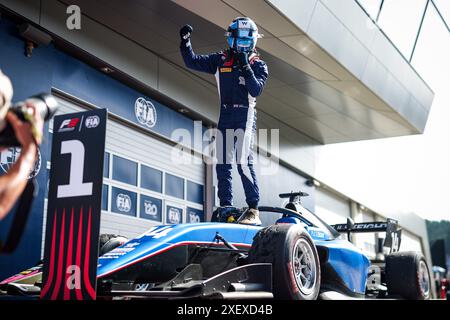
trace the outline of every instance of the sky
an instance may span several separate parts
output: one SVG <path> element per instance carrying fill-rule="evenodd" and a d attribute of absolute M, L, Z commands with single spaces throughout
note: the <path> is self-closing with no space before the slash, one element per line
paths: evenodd
<path fill-rule="evenodd" d="M 316 175 L 319 180 L 322 176 L 329 185 L 375 211 L 388 215 L 389 213 L 406 214 L 412 212 L 428 220 L 450 220 L 450 33 L 446 30 L 433 10 L 424 22 L 424 26 L 412 62 L 414 67 L 435 93 L 435 97 L 424 134 L 411 136 L 327 145 L 318 147 L 319 161 L 316 167 Z M 450 13 L 450 1 L 444 0 L 445 12 Z M 403 15 L 408 16 L 408 10 L 414 10 L 414 5 L 404 8 Z M 394 36 L 401 38 L 401 33 Z"/>

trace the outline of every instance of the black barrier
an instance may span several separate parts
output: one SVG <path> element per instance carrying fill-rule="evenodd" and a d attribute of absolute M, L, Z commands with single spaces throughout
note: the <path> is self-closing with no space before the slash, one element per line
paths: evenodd
<path fill-rule="evenodd" d="M 55 117 L 54 123 L 48 201 L 44 258 L 43 281 L 41 299 L 58 300 L 92 300 L 96 298 L 96 275 L 98 251 L 98 242 L 100 222 L 103 169 L 107 115 L 106 109 L 64 115 Z"/>

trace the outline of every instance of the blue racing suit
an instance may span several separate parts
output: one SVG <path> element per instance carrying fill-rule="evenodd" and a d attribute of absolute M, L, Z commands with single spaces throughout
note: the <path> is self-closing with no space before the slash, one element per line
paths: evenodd
<path fill-rule="evenodd" d="M 267 65 L 255 54 L 249 56 L 249 60 L 253 73 L 243 73 L 238 66 L 231 51 L 213 53 L 208 55 L 196 55 L 193 51 L 190 41 L 180 47 L 182 56 L 187 67 L 199 71 L 214 74 L 216 78 L 220 99 L 221 106 L 218 129 L 222 135 L 222 146 L 217 146 L 217 161 L 216 170 L 218 182 L 218 195 L 221 206 L 231 206 L 233 202 L 231 169 L 235 151 L 237 155 L 237 165 L 244 189 L 247 203 L 250 208 L 257 208 L 260 197 L 256 176 L 253 164 L 253 153 L 252 148 L 256 127 L 256 97 L 262 94 L 268 75 Z"/>

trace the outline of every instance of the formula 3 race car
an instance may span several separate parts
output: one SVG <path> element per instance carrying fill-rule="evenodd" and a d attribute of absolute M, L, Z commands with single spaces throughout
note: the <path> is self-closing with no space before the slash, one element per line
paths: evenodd
<path fill-rule="evenodd" d="M 396 252 L 400 243 L 401 230 L 398 229 L 396 221 L 365 223 L 354 223 L 349 219 L 346 224 L 331 226 L 301 205 L 301 197 L 308 195 L 299 192 L 279 195 L 289 200 L 285 207 L 260 207 L 261 214 L 270 216 L 276 220 L 275 224 L 265 227 L 244 225 L 237 223 L 244 210 L 230 210 L 224 215 L 217 211 L 214 215 L 214 222 L 204 223 L 155 226 L 143 234 L 100 256 L 98 261 L 97 278 L 97 299 L 177 299 L 200 298 L 237 299 L 250 298 L 254 299 L 267 298 L 300 300 L 333 299 L 393 298 L 412 299 L 429 299 L 431 291 L 429 269 L 423 255 L 413 252 Z M 390 250 L 385 259 L 373 266 L 364 253 L 348 240 L 353 232 L 386 232 L 384 246 Z M 340 234 L 347 233 L 347 238 Z"/>

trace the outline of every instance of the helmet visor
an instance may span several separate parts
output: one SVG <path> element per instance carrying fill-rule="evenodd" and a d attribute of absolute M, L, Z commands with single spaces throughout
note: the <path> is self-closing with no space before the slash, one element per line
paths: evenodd
<path fill-rule="evenodd" d="M 236 38 L 245 38 L 252 39 L 254 36 L 254 31 L 250 29 L 240 29 L 236 30 Z"/>
<path fill-rule="evenodd" d="M 253 46 L 253 39 L 243 38 L 237 38 L 236 41 L 236 45 L 237 47 L 248 48 L 252 48 Z"/>
<path fill-rule="evenodd" d="M 235 38 L 242 38 L 253 39 L 260 38 L 260 35 L 255 33 L 257 33 L 257 31 L 249 29 L 235 29 L 225 33 L 225 36 Z"/>

